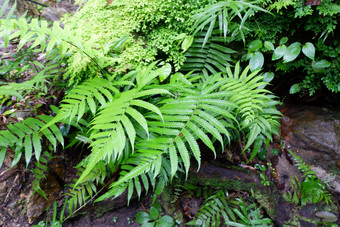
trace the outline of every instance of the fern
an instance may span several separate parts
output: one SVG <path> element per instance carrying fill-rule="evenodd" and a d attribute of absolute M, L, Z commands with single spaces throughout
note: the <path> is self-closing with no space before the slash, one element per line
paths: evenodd
<path fill-rule="evenodd" d="M 122 163 L 122 169 L 127 171 L 121 171 L 121 178 L 110 186 L 111 188 L 126 186 L 133 179 L 143 173 L 152 172 L 155 178 L 158 175 L 165 158 L 170 161 L 170 169 L 168 173 L 170 180 L 175 176 L 179 168 L 183 166 L 187 176 L 190 166 L 190 159 L 192 155 L 200 166 L 201 160 L 200 158 L 201 152 L 196 140 L 199 139 L 215 153 L 215 149 L 213 145 L 212 139 L 208 137 L 206 133 L 210 134 L 223 145 L 224 144 L 223 135 L 229 138 L 230 134 L 226 128 L 219 120 L 225 118 L 228 120 L 233 120 L 233 116 L 228 112 L 237 106 L 233 103 L 222 99 L 229 97 L 230 93 L 217 91 L 219 87 L 224 85 L 227 81 L 223 80 L 217 81 L 221 78 L 219 74 L 209 78 L 205 83 L 196 85 L 191 85 L 184 89 L 179 89 L 180 95 L 177 99 L 167 99 L 160 102 L 165 104 L 159 108 L 163 116 L 163 120 L 159 115 L 151 114 L 147 115 L 150 135 L 150 138 L 138 140 L 135 146 L 135 151 L 127 160 Z M 114 189 L 113 190 L 100 198 L 101 199 L 112 196 Z"/>
<path fill-rule="evenodd" d="M 76 186 L 75 183 L 76 183 L 76 179 L 74 179 L 74 183 L 70 184 L 70 189 L 68 193 L 67 194 L 69 197 L 68 204 L 68 208 L 70 215 L 71 216 L 73 212 L 76 207 L 81 207 L 93 198 L 98 191 L 97 188 L 97 184 L 105 185 L 103 180 L 107 177 L 107 171 L 104 162 L 99 162 L 96 166 L 96 170 L 102 174 L 98 174 L 94 171 L 89 174 L 88 173 L 87 181 L 80 184 Z M 84 161 L 83 160 L 76 168 L 79 170 L 78 175 L 81 175 L 84 170 L 83 163 L 84 165 Z"/>
<path fill-rule="evenodd" d="M 253 15 L 255 11 L 260 11 L 267 12 L 267 11 L 251 3 L 255 2 L 238 1 L 230 0 L 228 1 L 222 1 L 212 5 L 206 7 L 200 10 L 197 14 L 193 15 L 193 19 L 195 20 L 195 24 L 193 26 L 195 30 L 194 35 L 208 27 L 202 45 L 203 48 L 213 33 L 217 26 L 216 25 L 218 22 L 218 29 L 223 35 L 225 42 L 229 33 L 231 33 L 230 37 L 233 39 L 240 37 L 242 38 L 243 42 L 245 42 L 245 37 L 243 31 L 247 29 L 244 25 L 244 23 L 248 18 L 248 17 Z"/>
<path fill-rule="evenodd" d="M 221 89 L 230 92 L 234 94 L 229 101 L 235 102 L 238 107 L 236 112 L 242 130 L 246 132 L 247 143 L 244 148 L 243 151 L 249 148 L 256 140 L 256 146 L 253 151 L 251 158 L 253 158 L 257 153 L 263 141 L 263 138 L 267 138 L 268 140 L 272 140 L 272 134 L 278 134 L 279 121 L 281 113 L 274 107 L 280 102 L 275 101 L 273 96 L 268 95 L 269 91 L 263 88 L 267 83 L 263 81 L 263 76 L 258 74 L 259 70 L 253 72 L 248 75 L 250 66 L 247 66 L 241 74 L 240 70 L 240 66 L 237 62 L 233 74 L 229 66 L 227 69 L 227 74 L 224 76 L 228 79 L 228 84 L 221 87 Z"/>
<path fill-rule="evenodd" d="M 45 193 L 41 188 L 40 186 L 40 182 L 44 179 L 46 179 L 46 175 L 48 171 L 48 169 L 47 165 L 49 161 L 53 158 L 55 158 L 48 152 L 44 152 L 42 157 L 41 155 L 38 162 L 37 160 L 35 163 L 35 165 L 36 167 L 31 170 L 33 172 L 34 176 L 35 179 L 33 180 L 32 185 L 33 192 L 37 192 L 47 200 L 47 197 Z"/>
<path fill-rule="evenodd" d="M 315 172 L 311 170 L 311 166 L 304 162 L 301 157 L 298 156 L 289 150 L 289 154 L 290 153 L 294 159 L 295 163 L 293 164 L 303 173 L 304 173 L 303 177 L 305 177 L 304 181 L 301 184 L 296 177 L 294 181 L 292 178 L 292 187 L 293 193 L 288 192 L 285 196 L 287 199 L 296 203 L 300 202 L 297 197 L 298 195 L 301 200 L 301 205 L 305 206 L 307 202 L 316 203 L 320 203 L 323 199 L 327 203 L 333 203 L 331 194 L 325 189 L 327 184 L 316 177 Z"/>
<path fill-rule="evenodd" d="M 8 15 L 5 15 L 5 11 L 8 6 L 10 0 L 5 0 L 3 3 L 3 4 L 0 10 L 0 18 L 5 17 L 6 20 L 7 18 L 7 20 L 13 17 L 13 14 L 15 10 L 17 5 L 16 0 L 13 5 L 7 14 Z"/>
<path fill-rule="evenodd" d="M 14 148 L 15 152 L 15 157 L 12 163 L 12 167 L 13 166 L 18 163 L 22 155 L 22 151 L 24 150 L 25 154 L 26 165 L 27 167 L 34 153 L 36 159 L 38 162 L 41 155 L 42 147 L 42 137 L 46 138 L 53 146 L 55 151 L 58 141 L 64 146 L 64 140 L 62 135 L 58 127 L 53 124 L 39 132 L 40 129 L 45 126 L 46 122 L 49 122 L 53 117 L 45 115 L 39 115 L 38 118 L 27 118 L 22 123 L 8 124 L 8 130 L 4 130 L 0 131 L 0 146 L 1 150 L 0 161 L 1 166 L 6 155 L 6 151 L 9 147 Z"/>
<path fill-rule="evenodd" d="M 119 93 L 118 97 L 111 102 L 104 106 L 91 122 L 92 128 L 90 129 L 91 135 L 89 139 L 93 141 L 91 144 L 92 152 L 89 162 L 84 172 L 78 181 L 79 184 L 98 162 L 104 158 L 116 160 L 122 159 L 124 156 L 123 152 L 128 138 L 133 148 L 136 136 L 136 130 L 132 123 L 133 121 L 143 128 L 143 130 L 149 135 L 147 121 L 137 108 L 139 107 L 156 113 L 162 115 L 158 108 L 154 105 L 139 98 L 146 96 L 160 94 L 169 94 L 168 90 L 160 89 L 145 89 L 145 85 L 146 85 L 159 75 L 157 71 L 152 71 L 152 69 L 156 63 L 154 63 L 142 70 L 137 70 L 136 75 L 136 88 Z"/>
<path fill-rule="evenodd" d="M 206 33 L 203 32 L 196 36 L 193 43 L 186 53 L 186 60 L 180 70 L 187 71 L 202 72 L 206 76 L 220 72 L 226 73 L 226 67 L 231 65 L 232 60 L 230 54 L 237 53 L 231 49 L 226 47 L 222 42 L 221 38 L 215 35 L 202 47 L 202 43 L 204 42 L 204 37 Z"/>
<path fill-rule="evenodd" d="M 228 199 L 228 193 L 221 190 L 216 193 L 205 200 L 203 204 L 200 208 L 196 218 L 192 221 L 186 223 L 186 225 L 211 226 L 220 226 L 222 221 L 228 226 L 271 226 L 271 220 L 267 218 L 263 218 L 258 207 L 257 209 L 254 204 L 248 206 L 241 198 L 237 198 L 234 200 Z"/>
<path fill-rule="evenodd" d="M 102 72 L 104 67 L 112 63 L 114 58 L 106 55 L 106 53 L 120 47 L 126 40 L 126 36 L 124 36 L 110 45 L 98 47 L 93 41 L 89 40 L 85 42 L 80 39 L 77 34 L 69 30 L 67 24 L 63 29 L 57 21 L 51 25 L 45 20 L 39 20 L 35 18 L 28 22 L 24 16 L 18 19 L 4 20 L 0 21 L 0 37 L 4 37 L 4 42 L 5 48 L 7 48 L 10 40 L 19 39 L 18 50 L 24 47 L 24 45 L 29 44 L 29 48 L 46 54 L 46 60 L 61 60 L 67 58 L 72 53 L 74 53 L 71 62 L 69 59 L 69 65 L 66 69 L 66 73 L 63 78 L 71 76 L 70 84 L 77 82 L 82 81 L 84 78 L 76 78 L 76 74 L 78 76 L 89 68 L 93 70 L 88 70 L 85 78 L 92 78 L 99 72 L 106 74 L 106 72 Z M 87 75 L 92 71 L 92 75 Z"/>
<path fill-rule="evenodd" d="M 199 166 L 201 152 L 197 142 L 198 138 L 215 153 L 214 140 L 218 140 L 223 148 L 226 137 L 228 142 L 235 129 L 248 132 L 253 138 L 267 131 L 272 132 L 271 124 L 262 124 L 259 128 L 258 133 L 251 132 L 251 126 L 257 116 L 268 114 L 261 112 L 270 98 L 265 98 L 266 90 L 252 91 L 264 83 L 254 75 L 258 72 L 246 76 L 248 70 L 244 71 L 240 77 L 236 75 L 223 77 L 219 74 L 203 79 L 194 76 L 178 77 L 165 86 L 147 85 L 162 73 L 163 69 L 152 70 L 156 63 L 139 70 L 127 76 L 136 79 L 136 86 L 130 90 L 131 83 L 126 83 L 127 87 L 121 84 L 121 89 L 117 93 L 118 87 L 105 92 L 105 89 L 113 83 L 102 81 L 100 86 L 96 83 L 87 82 L 86 87 L 80 85 L 70 92 L 53 123 L 63 120 L 76 120 L 83 117 L 85 113 L 90 111 L 92 103 L 98 107 L 93 108 L 95 114 L 90 124 L 89 140 L 92 151 L 86 162 L 86 166 L 75 186 L 87 181 L 89 175 L 100 161 L 104 161 L 121 169 L 119 180 L 110 186 L 110 191 L 98 199 L 98 201 L 109 197 L 116 196 L 128 189 L 129 200 L 135 189 L 140 197 L 141 191 L 139 184 L 143 184 L 146 189 L 150 183 L 156 191 L 161 188 L 175 177 L 178 171 L 183 171 L 188 175 L 191 157 L 195 158 Z M 249 93 L 254 100 L 246 113 L 242 108 L 242 98 L 248 100 Z M 172 98 L 162 98 L 150 99 L 152 95 L 169 94 L 169 90 L 176 96 Z M 248 96 L 240 96 L 244 92 L 238 93 L 229 90 L 235 88 L 238 83 L 242 84 L 238 90 L 247 92 Z M 247 117 L 253 121 L 245 124 Z M 109 91 L 116 91 L 111 98 Z M 183 87 L 177 84 L 183 82 Z M 276 112 L 271 113 L 274 117 Z M 207 134 L 212 135 L 211 139 Z M 247 146 L 251 145 L 254 139 Z"/>

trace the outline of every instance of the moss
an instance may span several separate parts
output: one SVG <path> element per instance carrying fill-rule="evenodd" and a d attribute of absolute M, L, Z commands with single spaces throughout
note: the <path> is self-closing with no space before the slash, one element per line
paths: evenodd
<path fill-rule="evenodd" d="M 173 200 L 173 196 L 172 195 L 174 194 L 173 189 L 171 186 L 166 186 L 160 196 L 161 198 L 161 204 L 164 209 L 166 212 L 168 214 L 172 216 L 174 220 L 176 220 L 182 223 L 183 223 L 183 219 L 184 220 L 182 212 L 176 207 L 175 208 L 175 204 L 171 202 Z"/>
<path fill-rule="evenodd" d="M 121 51 L 116 57 L 112 58 L 108 57 L 103 60 L 102 67 L 114 67 L 114 71 L 123 73 L 139 65 L 143 65 L 155 60 L 158 56 L 162 56 L 162 59 L 168 62 L 172 62 L 176 69 L 178 70 L 185 59 L 185 54 L 181 50 L 179 41 L 175 38 L 182 33 L 190 34 L 193 22 L 190 16 L 198 9 L 212 3 L 217 2 L 214 0 L 205 0 L 201 1 L 191 0 L 179 0 L 175 1 L 165 0 L 117 0 L 106 6 L 107 1 L 103 0 L 89 0 L 80 11 L 73 16 L 64 20 L 65 26 L 82 40 L 88 43 L 88 48 L 93 48 L 97 49 L 115 41 L 125 35 L 130 34 L 129 38 L 121 49 Z M 98 70 L 91 70 L 91 68 L 95 68 L 88 57 L 77 54 L 73 54 L 69 60 L 69 66 L 67 76 L 72 78 L 81 77 L 74 80 L 80 80 L 84 77 L 91 77 L 96 76 Z M 108 56 L 110 49 L 106 48 L 103 54 Z"/>

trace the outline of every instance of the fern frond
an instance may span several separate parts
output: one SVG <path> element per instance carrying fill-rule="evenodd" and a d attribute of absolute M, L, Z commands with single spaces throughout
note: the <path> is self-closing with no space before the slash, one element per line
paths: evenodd
<path fill-rule="evenodd" d="M 106 103 L 112 101 L 114 95 L 119 94 L 119 90 L 114 85 L 120 85 L 120 83 L 111 83 L 107 80 L 96 78 L 87 81 L 82 84 L 77 86 L 69 92 L 63 100 L 58 113 L 54 119 L 48 124 L 44 127 L 49 127 L 49 125 L 61 121 L 66 120 L 70 123 L 72 121 L 78 122 L 86 113 L 91 112 L 91 114 L 95 114 L 100 106 L 106 105 Z"/>
<path fill-rule="evenodd" d="M 17 3 L 15 0 L 14 3 L 11 8 L 8 12 L 7 15 L 5 14 L 6 8 L 7 8 L 10 1 L 11 0 L 5 0 L 3 3 L 3 4 L 0 10 L 0 18 L 6 17 L 4 18 L 8 20 L 13 17 L 13 14 L 16 8 L 17 4 Z"/>
<path fill-rule="evenodd" d="M 47 197 L 45 193 L 41 187 L 40 186 L 40 182 L 44 179 L 46 179 L 46 175 L 48 171 L 48 169 L 47 165 L 49 161 L 53 158 L 55 158 L 48 152 L 44 152 L 43 155 L 40 156 L 39 161 L 36 161 L 35 164 L 36 167 L 31 170 L 33 173 L 35 178 L 32 183 L 32 186 L 33 192 L 37 192 L 47 200 Z"/>
<path fill-rule="evenodd" d="M 159 70 L 152 70 L 156 63 L 154 63 L 149 66 L 136 71 L 136 77 L 137 83 L 136 88 L 116 94 L 112 101 L 102 106 L 102 107 L 91 123 L 92 127 L 90 130 L 91 134 L 89 139 L 93 141 L 91 144 L 92 151 L 90 160 L 84 172 L 78 181 L 78 183 L 85 179 L 86 175 L 90 172 L 97 162 L 105 158 L 109 160 L 112 159 L 117 161 L 123 158 L 123 153 L 127 140 L 129 140 L 133 150 L 136 136 L 136 131 L 135 127 L 142 127 L 146 134 L 149 135 L 148 123 L 141 111 L 147 111 L 154 112 L 162 118 L 162 115 L 159 109 L 154 104 L 142 100 L 145 96 L 149 96 L 163 94 L 170 94 L 167 90 L 158 88 L 152 89 L 144 87 L 159 75 Z"/>
<path fill-rule="evenodd" d="M 218 22 L 218 29 L 220 33 L 223 33 L 224 40 L 226 40 L 228 34 L 231 34 L 231 37 L 241 36 L 244 42 L 245 40 L 243 30 L 248 29 L 244 26 L 244 22 L 252 15 L 254 11 L 268 12 L 260 7 L 244 1 L 234 0 L 228 1 L 223 1 L 206 7 L 200 10 L 197 14 L 193 15 L 193 19 L 195 20 L 195 24 L 193 26 L 195 30 L 194 35 L 206 28 L 207 29 L 202 46 L 203 48 L 207 42 L 216 28 Z"/>
<path fill-rule="evenodd" d="M 216 193 L 205 200 L 203 204 L 200 208 L 196 218 L 192 221 L 185 224 L 189 225 L 210 226 L 220 226 L 221 222 L 223 222 L 228 226 L 271 226 L 272 222 L 269 218 L 265 218 L 261 215 L 260 210 L 255 204 L 248 205 L 240 198 L 232 199 L 228 197 L 228 193 L 221 190 Z"/>
<path fill-rule="evenodd" d="M 125 35 L 110 47 L 98 46 L 95 42 L 95 40 L 89 40 L 85 41 L 81 39 L 78 34 L 70 30 L 69 26 L 65 25 L 63 29 L 58 21 L 54 22 L 52 26 L 45 20 L 38 20 L 36 17 L 28 22 L 26 18 L 22 17 L 18 19 L 6 20 L 2 20 L 0 24 L 0 37 L 4 38 L 4 42 L 5 48 L 7 48 L 10 40 L 19 39 L 18 50 L 19 50 L 29 43 L 29 48 L 42 53 L 46 53 L 46 59 L 57 59 L 61 60 L 73 54 L 71 58 L 68 59 L 69 64 L 64 75 L 65 80 L 69 76 L 71 76 L 70 84 L 81 81 L 85 78 L 77 78 L 78 81 L 74 81 L 76 73 L 78 76 L 88 69 L 90 64 L 93 64 L 92 70 L 87 70 L 86 79 L 91 78 L 98 74 L 98 69 L 102 73 L 104 67 L 108 65 L 114 61 L 114 59 L 106 54 L 111 49 L 118 48 L 126 40 Z M 97 70 L 93 70 L 93 68 L 97 68 Z"/>
<path fill-rule="evenodd" d="M 107 176 L 108 172 L 104 162 L 98 162 L 96 166 L 95 165 L 96 170 L 89 173 L 86 180 L 80 184 L 76 185 L 76 179 L 74 179 L 74 183 L 70 184 L 70 188 L 68 192 L 66 193 L 69 197 L 68 198 L 68 208 L 70 215 L 73 213 L 76 208 L 81 207 L 93 198 L 96 194 L 98 190 L 97 189 L 97 184 L 101 184 L 104 185 L 104 181 L 103 181 Z M 84 170 L 84 169 L 83 165 L 87 162 L 81 162 L 77 167 L 77 168 L 79 172 L 76 174 L 80 175 L 82 174 Z"/>
<path fill-rule="evenodd" d="M 183 166 L 187 176 L 189 171 L 191 156 L 194 156 L 199 165 L 201 161 L 200 157 L 201 153 L 196 139 L 202 140 L 214 153 L 215 151 L 212 140 L 206 133 L 209 133 L 223 145 L 223 135 L 229 136 L 229 132 L 217 119 L 223 118 L 229 115 L 228 109 L 238 107 L 231 102 L 223 101 L 231 95 L 226 92 L 216 92 L 219 87 L 209 83 L 216 81 L 221 85 L 227 81 L 219 82 L 220 76 L 216 75 L 213 81 L 207 81 L 206 84 L 200 85 L 196 88 L 187 89 L 187 94 L 183 93 L 176 99 L 167 99 L 162 101 L 163 105 L 158 109 L 162 112 L 163 120 L 159 114 L 152 114 L 146 115 L 148 122 L 150 138 L 143 139 L 136 141 L 135 152 L 129 158 L 122 162 L 121 168 L 122 170 L 120 179 L 109 187 L 112 189 L 106 194 L 99 198 L 100 200 L 114 195 L 123 187 L 120 186 L 130 184 L 131 180 L 137 178 L 142 174 L 152 172 L 154 177 L 158 176 L 162 167 L 164 166 L 164 160 L 169 160 L 170 164 L 167 173 L 171 180 Z M 203 109 L 207 105 L 215 107 L 208 110 Z M 205 120 L 207 116 L 209 121 Z"/>
<path fill-rule="evenodd" d="M 227 202 L 226 197 L 228 197 L 228 193 L 226 193 L 221 190 L 222 191 L 219 191 L 215 194 L 206 199 L 203 204 L 200 208 L 196 218 L 192 221 L 185 224 L 189 225 L 210 226 L 220 226 L 221 221 L 221 217 L 223 217 L 225 221 L 229 221 L 229 219 L 236 221 L 235 215 L 233 213 L 232 207 L 229 206 Z"/>
<path fill-rule="evenodd" d="M 37 161 L 39 161 L 42 149 L 42 138 L 45 137 L 53 146 L 55 151 L 57 144 L 58 140 L 64 146 L 64 141 L 63 136 L 60 130 L 57 126 L 53 124 L 46 128 L 39 131 L 47 123 L 53 119 L 53 117 L 45 115 L 39 115 L 38 118 L 27 118 L 22 123 L 8 124 L 8 130 L 4 130 L 0 131 L 0 146 L 4 148 L 11 147 L 15 147 L 16 154 L 17 158 L 13 161 L 12 166 L 16 164 L 19 160 L 21 156 L 21 150 L 24 149 L 25 155 L 26 165 L 28 165 L 32 157 L 34 150 L 34 154 Z"/>
<path fill-rule="evenodd" d="M 29 93 L 35 90 L 39 90 L 41 91 L 45 90 L 46 86 L 45 85 L 47 81 L 46 82 L 47 75 L 43 75 L 43 71 L 32 78 L 31 80 L 20 83 L 13 83 L 3 84 L 0 88 L 0 96 L 2 96 L 1 100 L 2 99 L 9 99 L 13 96 L 18 97 L 16 98 L 23 99 L 24 95 Z"/>
<path fill-rule="evenodd" d="M 186 53 L 186 60 L 180 70 L 188 71 L 201 72 L 207 77 L 208 75 L 215 74 L 218 72 L 226 72 L 226 67 L 232 65 L 230 64 L 232 61 L 231 54 L 236 53 L 236 51 L 226 47 L 221 41 L 218 37 L 213 36 L 210 41 L 208 41 L 202 48 L 202 43 L 204 43 L 204 37 L 206 33 L 202 32 L 195 38 L 193 43 Z"/>
<path fill-rule="evenodd" d="M 247 142 L 243 150 L 243 151 L 247 149 L 257 140 L 257 148 L 259 148 L 263 142 L 257 139 L 261 135 L 265 138 L 272 139 L 272 134 L 278 134 L 279 121 L 281 114 L 275 107 L 275 105 L 280 104 L 276 101 L 274 96 L 269 95 L 269 91 L 263 88 L 268 83 L 263 82 L 263 76 L 259 75 L 259 70 L 249 73 L 250 66 L 248 66 L 240 73 L 240 66 L 239 62 L 235 66 L 234 72 L 228 67 L 225 77 L 229 81 L 225 85 L 221 86 L 221 90 L 230 92 L 234 95 L 230 97 L 229 101 L 236 103 L 237 107 L 236 115 L 238 118 L 241 126 L 240 130 L 246 132 Z M 252 154 L 252 158 L 257 153 L 258 149 L 254 149 Z"/>

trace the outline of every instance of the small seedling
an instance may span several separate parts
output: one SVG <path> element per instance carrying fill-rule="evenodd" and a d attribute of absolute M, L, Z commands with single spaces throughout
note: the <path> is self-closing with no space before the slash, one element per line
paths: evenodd
<path fill-rule="evenodd" d="M 142 211 L 137 213 L 135 217 L 137 222 L 142 225 L 140 226 L 143 227 L 159 227 L 164 226 L 171 227 L 175 225 L 173 218 L 167 215 L 161 216 L 162 209 L 160 205 L 156 203 L 150 208 L 149 212 L 146 212 Z"/>

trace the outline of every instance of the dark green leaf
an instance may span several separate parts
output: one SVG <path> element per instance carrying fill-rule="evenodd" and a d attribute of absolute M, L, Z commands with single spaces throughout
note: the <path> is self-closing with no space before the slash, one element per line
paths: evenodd
<path fill-rule="evenodd" d="M 254 52 L 257 51 L 262 48 L 262 44 L 263 45 L 261 40 L 255 40 L 251 42 L 248 47 L 248 51 Z"/>
<path fill-rule="evenodd" d="M 143 211 L 139 212 L 135 215 L 135 217 L 136 221 L 140 224 L 142 224 L 146 223 L 151 220 L 152 220 L 149 214 Z"/>
<path fill-rule="evenodd" d="M 300 84 L 295 84 L 293 85 L 292 85 L 289 91 L 290 94 L 294 94 L 299 92 L 301 89 L 301 88 Z"/>
<path fill-rule="evenodd" d="M 149 212 L 150 216 L 153 220 L 157 220 L 160 214 L 159 210 L 157 208 L 153 207 L 151 207 Z"/>
<path fill-rule="evenodd" d="M 7 148 L 6 147 L 2 147 L 0 151 L 0 169 L 2 165 L 6 155 L 6 152 Z"/>
<path fill-rule="evenodd" d="M 326 68 L 330 66 L 332 64 L 326 60 L 321 60 L 317 62 L 313 62 L 312 67 L 315 68 L 319 69 L 320 68 Z"/>
<path fill-rule="evenodd" d="M 170 216 L 166 215 L 162 217 L 161 217 L 156 224 L 156 227 L 172 227 L 175 223 L 174 221 Z"/>

